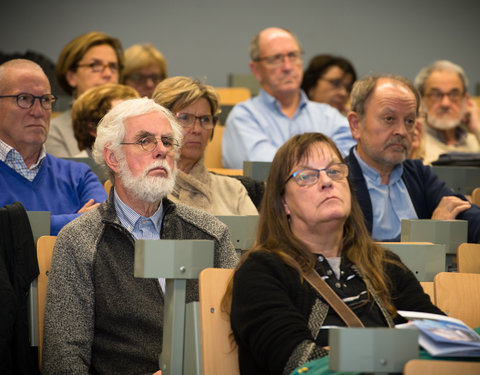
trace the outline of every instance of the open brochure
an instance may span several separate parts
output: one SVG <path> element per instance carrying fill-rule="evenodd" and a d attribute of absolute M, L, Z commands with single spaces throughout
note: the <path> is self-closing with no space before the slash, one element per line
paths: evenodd
<path fill-rule="evenodd" d="M 399 328 L 407 328 L 416 327 L 419 331 L 419 344 L 432 356 L 465 357 L 480 357 L 480 336 L 473 330 L 460 320 L 442 315 L 409 311 L 398 311 L 399 314 L 410 322 L 396 326 Z"/>

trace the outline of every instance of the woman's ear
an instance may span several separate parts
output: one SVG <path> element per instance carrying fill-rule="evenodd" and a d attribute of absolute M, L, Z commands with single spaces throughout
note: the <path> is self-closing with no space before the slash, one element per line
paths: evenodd
<path fill-rule="evenodd" d="M 288 215 L 290 215 L 290 211 L 288 205 L 288 204 L 283 196 L 282 201 L 282 203 L 284 207 L 285 213 Z"/>

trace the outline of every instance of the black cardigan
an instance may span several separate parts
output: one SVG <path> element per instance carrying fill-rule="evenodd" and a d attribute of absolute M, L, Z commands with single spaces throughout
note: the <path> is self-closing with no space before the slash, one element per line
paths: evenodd
<path fill-rule="evenodd" d="M 234 278 L 233 297 L 231 311 L 231 325 L 239 350 L 239 362 L 241 374 L 282 374 L 288 362 L 288 368 L 292 370 L 306 362 L 324 355 L 316 344 L 310 328 L 312 324 L 321 325 L 328 313 L 328 307 L 307 282 L 301 283 L 297 272 L 275 255 L 264 252 L 252 253 L 236 272 Z M 393 287 L 391 291 L 395 307 L 400 310 L 409 310 L 443 314 L 430 300 L 411 271 L 388 263 L 385 268 L 392 281 Z M 299 349 L 305 353 L 305 343 L 310 343 L 311 354 L 307 360 L 294 358 Z M 399 259 L 395 254 L 388 252 L 389 256 Z M 317 308 L 319 299 L 321 307 Z"/>

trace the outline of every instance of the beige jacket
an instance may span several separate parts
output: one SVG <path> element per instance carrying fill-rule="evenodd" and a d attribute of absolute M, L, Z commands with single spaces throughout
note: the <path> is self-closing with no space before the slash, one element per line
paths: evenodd
<path fill-rule="evenodd" d="M 194 166 L 188 175 L 179 170 L 176 179 L 176 183 L 173 192 L 168 196 L 173 201 L 182 203 L 197 208 L 201 209 L 213 215 L 257 215 L 258 212 L 254 204 L 248 195 L 247 191 L 240 181 L 234 178 L 210 173 L 205 166 L 203 156 Z"/>

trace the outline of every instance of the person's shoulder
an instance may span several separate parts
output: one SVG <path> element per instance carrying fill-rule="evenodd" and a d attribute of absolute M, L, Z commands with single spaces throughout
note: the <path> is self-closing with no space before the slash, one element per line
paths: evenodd
<path fill-rule="evenodd" d="M 57 239 L 62 239 L 62 241 L 79 244 L 84 244 L 92 242 L 94 237 L 100 232 L 98 228 L 103 227 L 103 224 L 101 212 L 98 207 L 87 211 L 65 225 L 60 231 L 57 236 Z"/>
<path fill-rule="evenodd" d="M 193 227 L 217 239 L 223 238 L 224 233 L 228 230 L 227 226 L 214 216 L 202 210 L 180 203 L 176 203 L 169 201 L 170 206 L 168 211 L 170 215 L 174 215 L 179 219 Z"/>
<path fill-rule="evenodd" d="M 79 172 L 83 173 L 87 173 L 91 168 L 86 164 L 82 162 L 73 161 L 68 159 L 58 158 L 47 152 L 47 156 L 48 163 L 52 166 L 61 170 L 67 170 Z"/>
<path fill-rule="evenodd" d="M 65 124 L 70 124 L 72 120 L 71 119 L 71 109 L 69 109 L 59 114 L 51 119 L 50 124 L 50 131 L 54 128 L 65 126 Z"/>
<path fill-rule="evenodd" d="M 220 187 L 220 188 L 241 190 L 245 189 L 243 184 L 237 179 L 233 177 L 219 174 L 211 173 L 209 173 L 212 180 L 214 184 Z"/>

